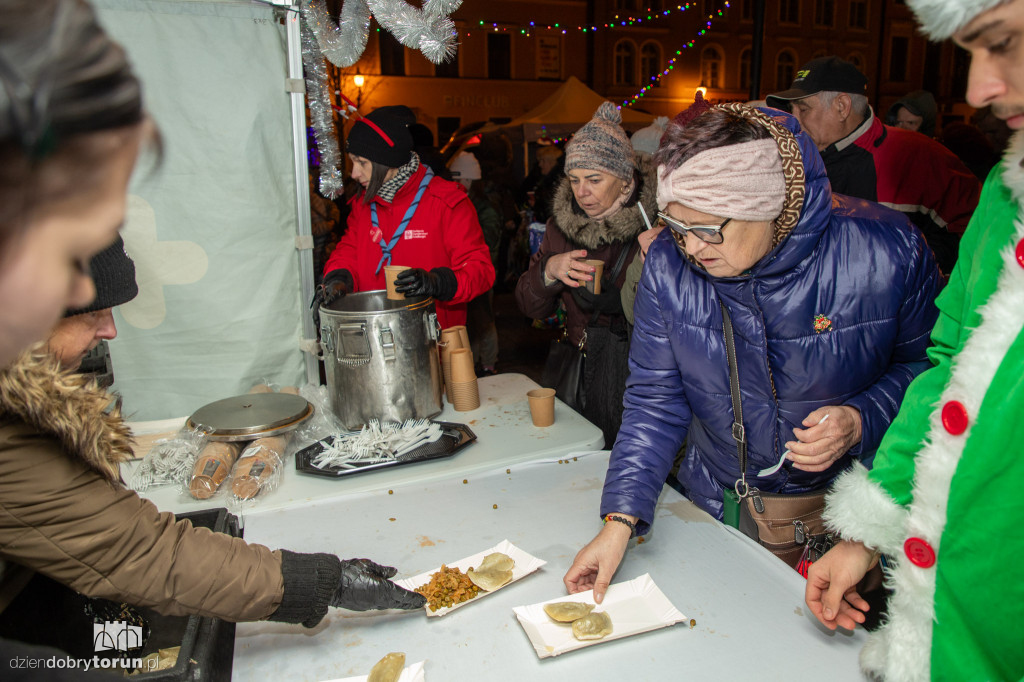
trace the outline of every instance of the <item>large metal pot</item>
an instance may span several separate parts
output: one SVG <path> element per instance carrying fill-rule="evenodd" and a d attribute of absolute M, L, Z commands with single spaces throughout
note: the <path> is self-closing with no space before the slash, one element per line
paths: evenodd
<path fill-rule="evenodd" d="M 433 297 L 419 297 L 396 301 L 387 299 L 385 290 L 348 294 L 320 310 L 321 340 L 331 408 L 347 428 L 356 429 L 374 418 L 391 421 L 434 417 L 442 411 L 442 382 L 437 351 L 439 330 Z"/>

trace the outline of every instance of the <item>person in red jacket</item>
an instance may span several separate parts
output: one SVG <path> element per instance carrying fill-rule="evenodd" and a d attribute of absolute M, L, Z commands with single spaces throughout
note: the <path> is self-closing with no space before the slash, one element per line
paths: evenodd
<path fill-rule="evenodd" d="M 365 188 L 350 201 L 348 228 L 325 265 L 324 276 L 314 303 L 327 304 L 348 293 L 386 288 L 384 265 L 409 266 L 397 276 L 397 290 L 409 296 L 433 296 L 437 301 L 437 315 L 442 328 L 466 323 L 466 303 L 492 287 L 496 274 L 473 206 L 461 185 L 435 176 L 413 151 L 413 141 L 408 126 L 415 121 L 404 107 L 383 107 L 356 121 L 349 135 L 347 149 L 353 165 L 351 177 Z"/>

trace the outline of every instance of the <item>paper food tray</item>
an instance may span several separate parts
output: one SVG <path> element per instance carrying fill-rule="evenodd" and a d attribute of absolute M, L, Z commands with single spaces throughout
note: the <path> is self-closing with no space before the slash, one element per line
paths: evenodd
<path fill-rule="evenodd" d="M 596 607 L 595 612 L 607 611 L 612 620 L 613 632 L 601 640 L 578 640 L 572 635 L 571 623 L 560 623 L 553 620 L 543 611 L 543 604 L 570 601 L 594 603 L 592 590 L 562 597 L 531 605 L 515 607 L 514 612 L 540 658 L 556 656 L 567 652 L 669 626 L 686 620 L 686 616 L 674 607 L 647 573 L 630 581 L 611 585 L 606 593 L 603 603 Z"/>
<path fill-rule="evenodd" d="M 397 682 L 425 682 L 425 661 L 421 661 L 405 666 Z M 368 675 L 343 678 L 336 678 L 324 682 L 367 682 Z"/>
<path fill-rule="evenodd" d="M 547 563 L 525 552 L 512 544 L 507 539 L 495 546 L 455 562 L 445 563 L 449 568 L 454 567 L 466 572 L 468 568 L 479 566 L 485 556 L 492 553 L 499 552 L 508 555 L 515 563 L 511 582 L 490 592 L 481 591 L 475 598 L 460 603 L 453 606 L 431 611 L 429 606 L 423 607 L 429 617 L 440 617 L 461 607 L 475 603 L 488 596 L 508 587 L 529 574 L 534 572 Z M 412 577 L 392 581 L 400 586 L 409 590 L 414 590 L 418 587 L 429 582 L 431 575 L 440 570 L 440 566 L 431 570 Z"/>

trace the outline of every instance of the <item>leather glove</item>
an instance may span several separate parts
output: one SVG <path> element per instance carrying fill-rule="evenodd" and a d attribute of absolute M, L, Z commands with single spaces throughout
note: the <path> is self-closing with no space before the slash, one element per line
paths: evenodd
<path fill-rule="evenodd" d="M 458 283 L 454 272 L 448 267 L 438 267 L 428 271 L 418 268 L 407 269 L 399 273 L 397 277 L 395 290 L 408 296 L 430 296 L 441 301 L 448 301 L 454 298 L 457 292 Z"/>
<path fill-rule="evenodd" d="M 590 292 L 583 286 L 570 290 L 573 298 L 583 312 L 590 313 L 595 311 L 610 316 L 623 314 L 620 289 L 608 278 L 602 279 L 601 286 L 601 293 L 596 295 Z"/>
<path fill-rule="evenodd" d="M 414 610 L 423 607 L 427 601 L 422 595 L 401 588 L 388 579 L 396 575 L 396 568 L 380 565 L 367 559 L 341 560 L 341 578 L 338 586 L 329 602 L 331 606 L 357 611 L 392 609 Z"/>
<path fill-rule="evenodd" d="M 313 312 L 313 319 L 315 327 L 320 328 L 319 311 L 321 306 L 326 306 L 338 299 L 352 292 L 354 285 L 353 277 L 347 269 L 342 268 L 333 270 L 325 275 L 321 284 L 317 286 L 310 307 Z"/>

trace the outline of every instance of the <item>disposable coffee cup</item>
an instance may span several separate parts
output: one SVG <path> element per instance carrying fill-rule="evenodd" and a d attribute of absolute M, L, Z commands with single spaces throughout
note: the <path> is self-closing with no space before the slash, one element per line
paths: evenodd
<path fill-rule="evenodd" d="M 467 348 L 460 348 L 450 352 L 450 375 L 452 384 L 458 384 L 476 380 L 472 352 Z"/>
<path fill-rule="evenodd" d="M 395 281 L 399 273 L 409 268 L 405 266 L 388 265 L 384 267 L 386 283 L 386 297 L 390 300 L 404 300 L 406 297 L 404 293 L 397 292 L 395 289 Z"/>
<path fill-rule="evenodd" d="M 478 388 L 477 381 L 475 378 L 469 381 L 453 383 L 451 387 L 452 395 L 452 404 L 455 410 L 461 412 L 474 410 L 480 407 L 479 393 Z"/>
<path fill-rule="evenodd" d="M 540 388 L 527 392 L 531 416 L 534 425 L 538 427 L 548 427 L 554 423 L 554 409 L 555 389 L 547 388 Z"/>
<path fill-rule="evenodd" d="M 593 280 L 585 282 L 585 287 L 590 293 L 597 294 L 601 294 L 601 282 L 604 266 L 604 262 L 600 260 L 584 260 L 583 262 L 588 265 L 595 267 L 595 272 L 592 272 Z"/>

